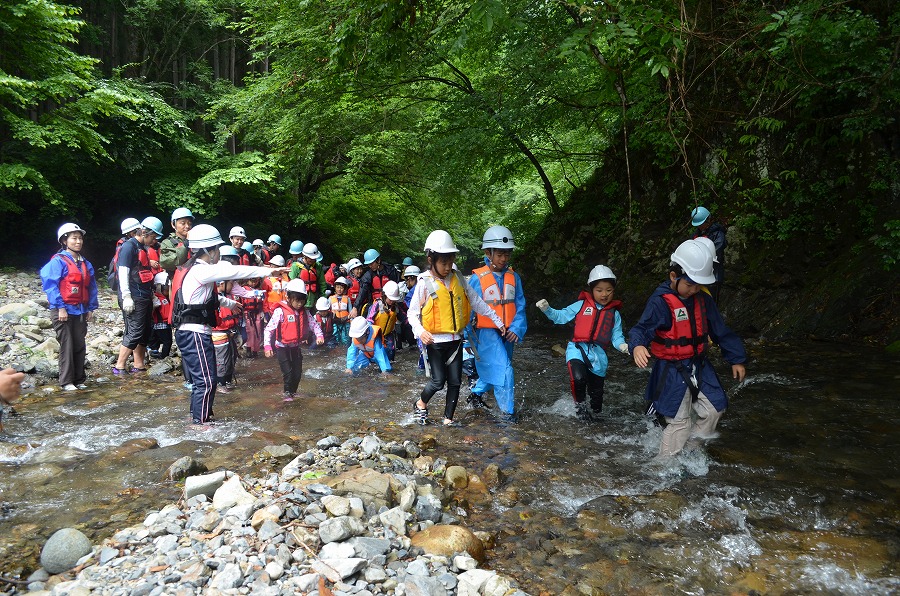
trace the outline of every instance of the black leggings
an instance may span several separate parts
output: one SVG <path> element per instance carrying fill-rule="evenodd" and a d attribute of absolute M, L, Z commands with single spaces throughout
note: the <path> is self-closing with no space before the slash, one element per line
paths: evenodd
<path fill-rule="evenodd" d="M 570 374 L 571 390 L 575 403 L 583 403 L 588 392 L 590 396 L 590 403 L 591 409 L 595 412 L 599 412 L 602 410 L 604 391 L 604 384 L 605 378 L 592 373 L 587 366 L 582 360 L 572 359 L 567 362 Z"/>
<path fill-rule="evenodd" d="M 431 380 L 423 388 L 420 398 L 426 405 L 436 392 L 442 389 L 447 383 L 447 391 L 444 415 L 446 419 L 452 420 L 459 396 L 462 376 L 462 354 L 461 340 L 426 345 L 427 356 L 431 372 Z"/>
<path fill-rule="evenodd" d="M 282 372 L 283 380 L 283 391 L 289 393 L 296 393 L 302 376 L 302 354 L 299 346 L 293 347 L 275 347 L 275 352 Z"/>

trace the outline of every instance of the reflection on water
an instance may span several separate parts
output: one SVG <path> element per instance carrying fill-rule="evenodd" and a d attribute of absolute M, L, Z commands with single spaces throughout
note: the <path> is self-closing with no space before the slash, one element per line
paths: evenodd
<path fill-rule="evenodd" d="M 860 594 L 897 592 L 898 528 L 898 361 L 879 352 L 822 344 L 752 346 L 748 378 L 739 386 L 724 378 L 733 401 L 720 426 L 722 438 L 704 445 L 696 444 L 671 463 L 654 461 L 661 431 L 640 413 L 647 374 L 613 353 L 602 421 L 585 425 L 575 418 L 564 360 L 551 355 L 552 338 L 533 336 L 516 354 L 518 396 L 525 405 L 520 425 L 503 425 L 490 413 L 458 410 L 462 429 L 421 428 L 413 424 L 412 404 L 426 379 L 415 375 L 416 354 L 404 351 L 398 357 L 395 375 L 345 376 L 342 353 L 315 352 L 305 355 L 301 398 L 289 404 L 280 401 L 280 373 L 273 359 L 239 363 L 237 391 L 216 397 L 215 412 L 221 423 L 202 433 L 188 426 L 188 394 L 174 378 L 164 382 L 137 377 L 111 380 L 95 389 L 70 395 L 36 393 L 23 399 L 18 416 L 7 421 L 0 452 L 2 498 L 7 502 L 0 528 L 9 543 L 33 555 L 43 539 L 59 527 L 76 524 L 98 539 L 143 518 L 143 512 L 179 495 L 176 486 L 160 481 L 168 465 L 182 455 L 193 455 L 213 469 L 245 467 L 254 452 L 269 442 L 293 442 L 302 450 L 327 433 L 343 437 L 372 431 L 387 439 L 416 439 L 426 433 L 437 437 L 439 455 L 480 475 L 493 462 L 503 471 L 503 482 L 490 493 L 474 485 L 456 497 L 454 505 L 467 508 L 470 524 L 497 536 L 487 564 L 517 578 L 530 593 L 560 593 L 568 587 L 581 593 L 811 593 Z M 0 560 L 8 573 L 22 567 L 20 554 L 8 546 L 0 549 Z M 443 395 L 437 394 L 430 410 L 436 420 L 443 409 Z"/>

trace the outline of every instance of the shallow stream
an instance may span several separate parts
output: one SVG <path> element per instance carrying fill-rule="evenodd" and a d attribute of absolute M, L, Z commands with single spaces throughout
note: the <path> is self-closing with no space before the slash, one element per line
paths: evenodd
<path fill-rule="evenodd" d="M 878 351 L 833 344 L 751 344 L 747 380 L 736 386 L 722 361 L 715 362 L 733 401 L 720 424 L 721 438 L 692 448 L 665 465 L 654 460 L 660 431 L 641 414 L 647 375 L 621 356 L 613 353 L 602 422 L 584 423 L 575 419 L 564 360 L 550 351 L 559 338 L 534 334 L 516 351 L 517 399 L 525 405 L 519 425 L 503 425 L 490 413 L 458 409 L 459 429 L 414 426 L 411 406 L 425 379 L 416 375 L 416 353 L 400 352 L 395 375 L 344 376 L 344 356 L 337 352 L 307 353 L 300 400 L 282 404 L 277 362 L 262 359 L 238 362 L 238 390 L 216 398 L 218 425 L 199 433 L 188 425 L 188 396 L 178 379 L 112 378 L 73 395 L 37 390 L 24 396 L 0 437 L 0 536 L 0 573 L 9 576 L 33 570 L 41 543 L 58 527 L 79 526 L 96 542 L 180 496 L 177 485 L 161 480 L 168 466 L 182 455 L 192 455 L 213 470 L 226 468 L 258 474 L 265 462 L 252 464 L 253 454 L 266 444 L 292 442 L 300 452 L 323 436 L 375 433 L 385 440 L 436 437 L 436 455 L 479 475 L 490 462 L 502 468 L 503 482 L 492 495 L 474 485 L 452 503 L 455 512 L 466 511 L 468 526 L 497 536 L 486 565 L 516 578 L 528 593 L 724 594 L 729 593 L 806 594 L 899 593 L 900 504 L 900 360 Z M 443 408 L 443 393 L 437 394 L 429 410 L 436 421 Z"/>

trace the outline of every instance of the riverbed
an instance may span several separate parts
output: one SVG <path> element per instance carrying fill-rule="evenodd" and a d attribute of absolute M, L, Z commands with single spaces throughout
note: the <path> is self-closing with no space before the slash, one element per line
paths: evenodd
<path fill-rule="evenodd" d="M 188 395 L 177 376 L 154 379 L 134 374 L 120 380 L 95 369 L 89 390 L 73 393 L 37 389 L 25 395 L 5 424 L 0 453 L 2 500 L 0 568 L 6 577 L 32 570 L 42 542 L 59 527 L 78 526 L 96 542 L 180 496 L 178 484 L 162 480 L 169 464 L 189 454 L 213 469 L 258 470 L 272 462 L 252 460 L 264 444 L 288 442 L 300 452 L 325 435 L 346 437 L 374 432 L 386 439 L 436 438 L 435 454 L 478 475 L 492 462 L 501 468 L 504 480 L 492 495 L 458 493 L 450 506 L 466 512 L 465 524 L 495 536 L 486 565 L 517 579 L 528 593 L 634 593 L 638 594 L 787 593 L 869 594 L 898 592 L 900 455 L 898 442 L 900 361 L 877 350 L 839 344 L 750 342 L 747 380 L 736 385 L 721 359 L 713 358 L 732 401 L 720 425 L 721 438 L 692 446 L 672 462 L 655 461 L 660 430 L 642 414 L 647 371 L 639 370 L 624 356 L 612 353 L 602 421 L 587 423 L 576 420 L 564 360 L 550 349 L 563 338 L 533 333 L 515 354 L 520 423 L 503 424 L 494 405 L 488 412 L 458 408 L 459 429 L 414 425 L 411 405 L 426 379 L 416 373 L 416 352 L 399 352 L 394 375 L 345 375 L 341 351 L 307 352 L 300 398 L 290 404 L 280 401 L 280 373 L 273 359 L 242 360 L 238 365 L 238 390 L 215 398 L 216 425 L 200 433 L 188 423 Z M 430 406 L 431 417 L 438 421 L 444 404 L 440 392 Z"/>

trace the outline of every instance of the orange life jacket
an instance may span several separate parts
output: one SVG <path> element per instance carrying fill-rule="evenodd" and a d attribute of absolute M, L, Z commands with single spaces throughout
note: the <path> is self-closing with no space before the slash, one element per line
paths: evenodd
<path fill-rule="evenodd" d="M 575 328 L 572 342 L 581 343 L 580 342 L 597 344 L 607 348 L 611 343 L 612 332 L 615 322 L 615 312 L 621 306 L 621 302 L 617 300 L 611 300 L 603 309 L 598 308 L 591 293 L 582 290 L 579 297 L 582 301 L 581 309 L 575 318 Z"/>
<path fill-rule="evenodd" d="M 276 340 L 283 345 L 288 346 L 297 346 L 305 338 L 306 332 L 306 313 L 304 309 L 298 311 L 285 301 L 283 301 L 277 305 L 282 311 L 282 319 L 276 331 Z"/>
<path fill-rule="evenodd" d="M 657 330 L 650 347 L 652 355 L 662 360 L 682 360 L 690 358 L 705 351 L 707 340 L 707 320 L 705 299 L 699 294 L 694 297 L 694 307 L 692 312 L 675 293 L 661 295 L 669 307 L 672 320 L 672 326 L 666 330 Z"/>
<path fill-rule="evenodd" d="M 288 280 L 283 276 L 272 276 L 267 278 L 269 285 L 266 296 L 266 301 L 264 305 L 266 312 L 273 312 L 276 306 L 285 301 L 286 297 L 286 292 L 285 288 Z"/>
<path fill-rule="evenodd" d="M 505 327 L 509 327 L 516 314 L 516 308 L 515 304 L 516 290 L 515 276 L 512 269 L 508 267 L 503 274 L 503 286 L 501 290 L 489 266 L 484 266 L 473 270 L 473 274 L 477 275 L 483 299 L 494 311 L 502 321 Z M 477 313 L 476 325 L 480 328 L 497 328 L 494 322 L 486 316 Z"/>
<path fill-rule="evenodd" d="M 352 338 L 352 342 L 354 346 L 370 360 L 374 359 L 375 355 L 375 349 L 376 341 L 382 341 L 381 336 L 381 330 L 378 326 L 372 325 L 371 328 L 371 332 L 366 342 L 361 342 L 359 338 Z"/>
<path fill-rule="evenodd" d="M 54 255 L 54 258 L 59 258 L 66 264 L 67 270 L 67 275 L 60 280 L 59 289 L 63 302 L 70 305 L 88 304 L 89 300 L 89 289 L 90 277 L 85 260 L 76 261 L 67 254 L 60 252 Z"/>
<path fill-rule="evenodd" d="M 352 304 L 349 296 L 345 295 L 339 296 L 333 295 L 329 298 L 331 305 L 331 309 L 335 316 L 336 322 L 341 323 L 346 322 L 349 318 L 349 314 Z"/>

